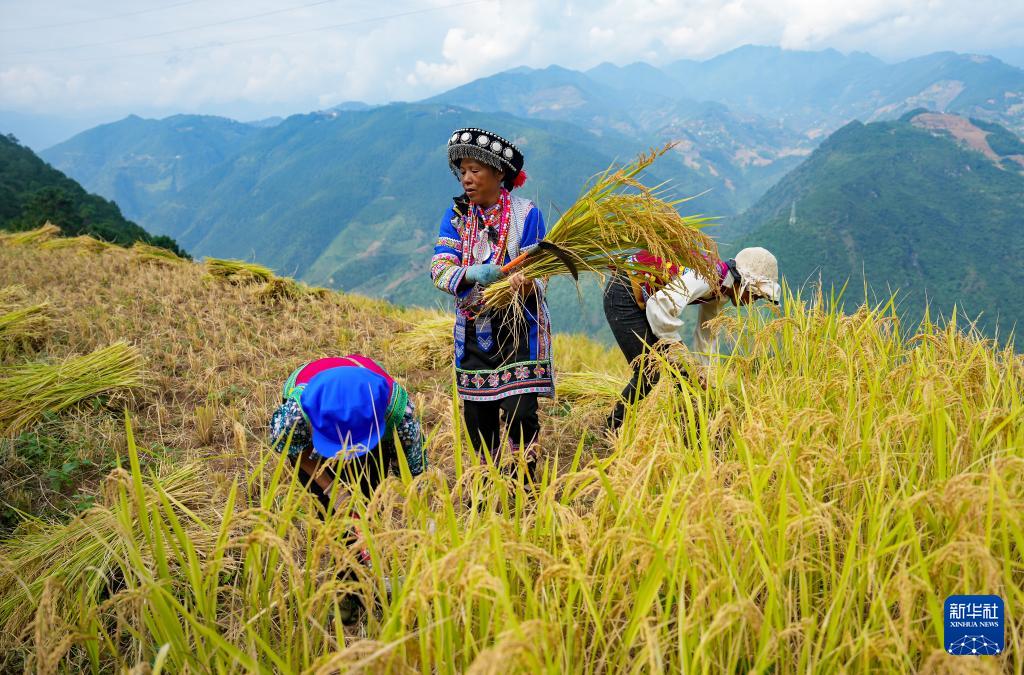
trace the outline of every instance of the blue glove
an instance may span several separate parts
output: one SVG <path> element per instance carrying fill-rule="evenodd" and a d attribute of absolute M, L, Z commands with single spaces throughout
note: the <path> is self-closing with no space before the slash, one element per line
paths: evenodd
<path fill-rule="evenodd" d="M 500 266 L 493 264 L 476 264 L 468 267 L 464 277 L 466 281 L 483 286 L 487 286 L 499 280 L 504 275 Z"/>

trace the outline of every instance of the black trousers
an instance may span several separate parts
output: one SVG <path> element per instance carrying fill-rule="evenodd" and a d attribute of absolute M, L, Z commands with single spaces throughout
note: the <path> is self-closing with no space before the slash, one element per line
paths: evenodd
<path fill-rule="evenodd" d="M 482 453 L 484 446 L 493 454 L 500 450 L 502 438 L 502 415 L 509 443 L 516 446 L 527 447 L 537 440 L 540 429 L 538 413 L 538 394 L 521 394 L 494 401 L 480 402 L 463 400 L 465 424 L 475 451 Z"/>
<path fill-rule="evenodd" d="M 646 397 L 659 379 L 659 369 L 647 367 L 636 360 L 658 341 L 647 319 L 646 313 L 637 303 L 628 279 L 615 275 L 606 286 L 603 301 L 605 315 L 617 344 L 627 360 L 633 367 L 633 375 L 622 392 L 620 401 L 607 421 L 607 425 L 615 430 L 622 424 L 627 404 L 641 400 Z"/>

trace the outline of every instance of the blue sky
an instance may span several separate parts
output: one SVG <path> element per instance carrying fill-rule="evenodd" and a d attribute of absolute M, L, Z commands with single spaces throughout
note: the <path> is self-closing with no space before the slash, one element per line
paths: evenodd
<path fill-rule="evenodd" d="M 153 115 L 177 112 L 208 112 L 248 119 L 327 107 L 349 99 L 376 102 L 420 99 L 484 75 L 520 65 L 587 68 L 606 60 L 621 64 L 642 60 L 657 64 L 681 58 L 706 58 L 744 44 L 780 45 L 787 48 L 861 50 L 891 61 L 944 49 L 993 54 L 1024 66 L 1024 0 L 728 0 L 615 0 L 588 2 L 566 0 L 396 0 L 388 2 L 357 0 L 257 0 L 214 2 L 210 0 L 0 0 L 0 111 L 31 116 L 49 115 L 89 123 L 134 112 Z"/>

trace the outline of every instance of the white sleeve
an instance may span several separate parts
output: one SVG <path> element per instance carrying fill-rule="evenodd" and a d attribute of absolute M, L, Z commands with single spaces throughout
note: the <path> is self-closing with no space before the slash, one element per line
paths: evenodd
<path fill-rule="evenodd" d="M 694 351 L 703 365 L 710 365 L 714 356 L 718 354 L 719 350 L 718 332 L 707 329 L 704 324 L 720 314 L 725 301 L 714 301 L 700 305 L 697 325 L 694 332 Z"/>
<path fill-rule="evenodd" d="M 691 302 L 709 294 L 711 290 L 707 282 L 690 270 L 674 278 L 662 289 L 648 298 L 646 305 L 646 316 L 655 335 L 661 340 L 668 342 L 678 342 L 680 338 L 678 332 L 682 324 L 680 317 L 682 310 Z"/>

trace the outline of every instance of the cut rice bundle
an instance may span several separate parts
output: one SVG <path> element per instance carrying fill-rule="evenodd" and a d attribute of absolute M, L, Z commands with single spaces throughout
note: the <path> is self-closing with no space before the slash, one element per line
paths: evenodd
<path fill-rule="evenodd" d="M 45 242 L 61 235 L 61 229 L 56 225 L 48 221 L 38 229 L 0 234 L 0 243 L 10 246 L 18 246 L 39 245 Z"/>
<path fill-rule="evenodd" d="M 412 357 L 413 361 L 424 368 L 438 368 L 452 363 L 453 353 L 453 320 L 449 315 L 433 314 L 416 323 L 410 330 L 402 334 L 402 342 L 403 350 Z"/>
<path fill-rule="evenodd" d="M 71 248 L 78 249 L 84 252 L 99 253 L 116 247 L 116 245 L 96 238 L 88 235 L 81 235 L 74 237 L 59 237 L 45 241 L 41 245 L 42 248 L 49 249 L 64 249 Z"/>
<path fill-rule="evenodd" d="M 270 303 L 285 300 L 297 300 L 301 299 L 307 295 L 306 289 L 296 281 L 290 278 L 275 276 L 269 280 L 255 291 L 256 298 L 262 302 L 266 302 Z"/>
<path fill-rule="evenodd" d="M 0 306 L 0 360 L 5 359 L 10 355 L 25 349 L 44 340 L 49 333 L 51 322 L 49 314 L 49 304 L 44 302 L 37 304 L 15 308 L 5 312 Z"/>
<path fill-rule="evenodd" d="M 272 270 L 264 266 L 253 263 L 248 263 L 240 260 L 207 258 L 205 264 L 207 271 L 211 276 L 237 284 L 264 283 L 271 281 L 275 276 Z"/>
<path fill-rule="evenodd" d="M 131 251 L 135 253 L 138 260 L 142 262 L 162 264 L 173 264 L 185 262 L 185 259 L 179 256 L 172 251 L 165 248 L 155 246 L 138 241 L 136 241 L 131 248 Z"/>
<path fill-rule="evenodd" d="M 86 355 L 72 357 L 59 364 L 29 363 L 0 369 L 0 434 L 15 434 L 29 426 L 48 412 L 60 412 L 90 397 L 143 386 L 142 358 L 138 349 L 124 342 L 118 342 Z"/>
<path fill-rule="evenodd" d="M 597 372 L 565 372 L 559 373 L 556 382 L 556 394 L 559 399 L 571 402 L 597 403 L 610 405 L 618 399 L 624 383 L 622 379 L 609 374 Z"/>

